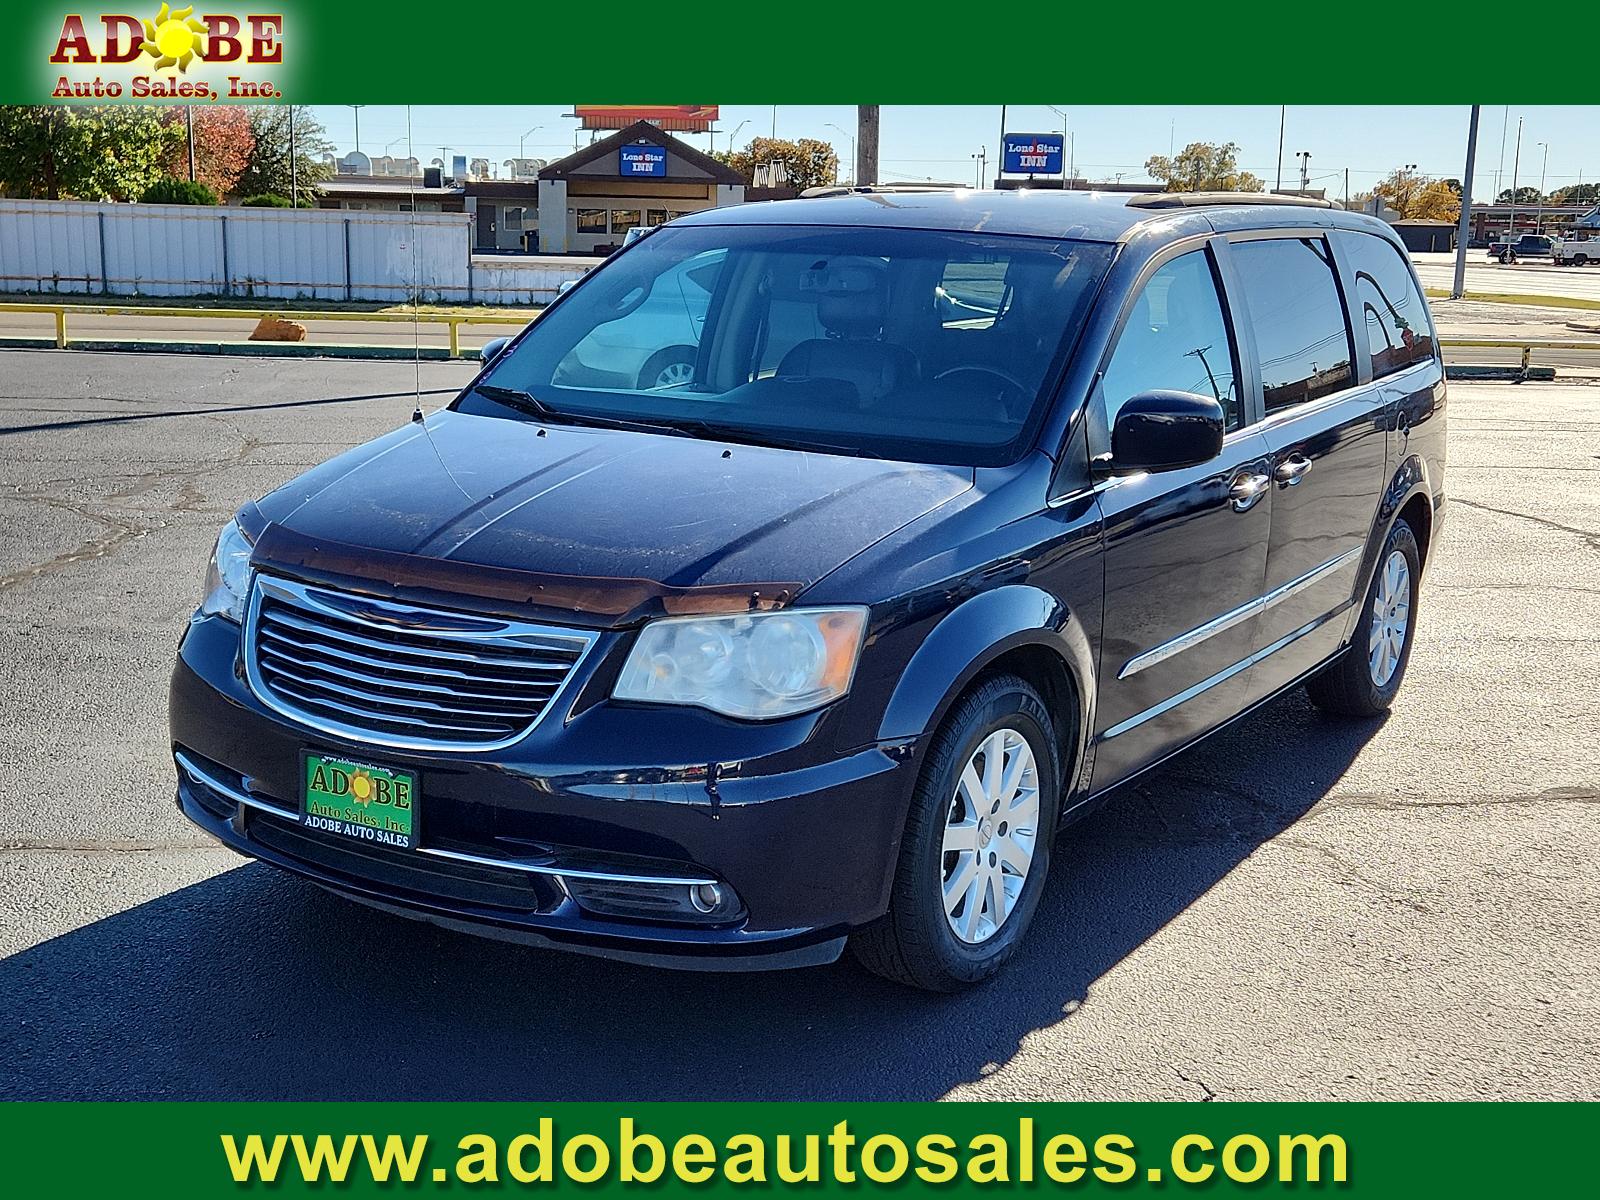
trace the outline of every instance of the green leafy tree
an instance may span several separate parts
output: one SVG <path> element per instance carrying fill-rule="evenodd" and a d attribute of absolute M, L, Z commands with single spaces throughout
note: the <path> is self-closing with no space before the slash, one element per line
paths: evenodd
<path fill-rule="evenodd" d="M 794 140 L 755 137 L 744 149 L 718 153 L 714 157 L 732 167 L 744 177 L 747 184 L 753 183 L 756 168 L 774 162 L 782 162 L 787 173 L 787 186 L 802 190 L 811 187 L 829 185 L 837 181 L 839 164 L 836 151 L 826 142 L 809 138 Z"/>
<path fill-rule="evenodd" d="M 293 157 L 291 161 L 290 106 L 260 105 L 248 109 L 252 144 L 243 169 L 235 181 L 234 191 L 243 195 L 274 194 L 289 197 L 297 185 L 299 194 L 293 197 L 301 207 L 315 206 L 319 183 L 332 177 L 334 168 L 324 159 L 334 150 L 322 126 L 305 106 L 293 106 Z"/>
<path fill-rule="evenodd" d="M 1541 202 L 1542 195 L 1537 188 L 1529 186 L 1524 186 L 1516 188 L 1515 203 L 1519 205 L 1536 205 Z M 1500 204 L 1508 204 L 1513 202 L 1513 195 L 1511 189 L 1505 189 L 1498 196 L 1496 202 Z"/>
<path fill-rule="evenodd" d="M 104 200 L 135 200 L 166 173 L 164 164 L 183 139 L 183 131 L 156 108 L 129 105 L 88 107 L 52 106 L 0 106 L 0 191 L 22 198 Z"/>
<path fill-rule="evenodd" d="M 206 183 L 169 177 L 155 181 L 140 197 L 141 202 L 150 203 L 200 205 L 218 205 L 218 196 Z"/>
<path fill-rule="evenodd" d="M 270 193 L 246 196 L 239 201 L 241 207 L 276 208 L 287 208 L 292 207 L 287 197 L 280 195 Z"/>
<path fill-rule="evenodd" d="M 1600 184 L 1586 183 L 1579 185 L 1571 185 L 1552 192 L 1549 197 L 1549 203 L 1556 205 L 1585 205 L 1600 204 Z"/>
<path fill-rule="evenodd" d="M 1255 192 L 1264 191 L 1263 181 L 1251 173 L 1239 170 L 1237 163 L 1239 148 L 1234 142 L 1219 144 L 1194 142 L 1173 156 L 1155 155 L 1147 160 L 1144 168 L 1150 177 L 1164 183 L 1168 192 L 1228 191 Z"/>

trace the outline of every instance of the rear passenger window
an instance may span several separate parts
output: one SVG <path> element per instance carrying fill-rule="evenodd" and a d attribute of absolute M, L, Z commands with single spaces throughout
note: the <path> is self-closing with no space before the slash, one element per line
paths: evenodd
<path fill-rule="evenodd" d="M 1371 361 L 1373 379 L 1382 378 L 1435 357 L 1435 342 L 1430 317 L 1412 274 L 1400 251 L 1382 237 L 1357 232 L 1337 231 L 1336 236 L 1351 265 L 1355 281 L 1355 297 L 1365 325 L 1365 345 Z"/>
<path fill-rule="evenodd" d="M 1229 430 L 1240 428 L 1242 416 L 1233 349 L 1209 255 L 1203 250 L 1179 256 L 1157 269 L 1141 290 L 1105 371 L 1103 382 L 1108 429 L 1113 426 L 1120 408 L 1135 395 L 1154 389 L 1172 389 L 1215 398 L 1223 409 Z"/>
<path fill-rule="evenodd" d="M 1341 390 L 1354 384 L 1350 334 L 1327 243 L 1322 238 L 1245 241 L 1230 247 L 1240 278 L 1260 365 L 1267 414 Z"/>

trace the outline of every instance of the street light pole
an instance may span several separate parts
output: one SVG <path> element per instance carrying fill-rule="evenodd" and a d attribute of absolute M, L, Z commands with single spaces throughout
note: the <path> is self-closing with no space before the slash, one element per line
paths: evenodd
<path fill-rule="evenodd" d="M 1302 195 L 1308 190 L 1309 180 L 1309 159 L 1312 153 L 1308 152 L 1297 152 L 1296 157 L 1301 160 L 1300 173 L 1301 180 L 1300 189 Z"/>
<path fill-rule="evenodd" d="M 543 128 L 543 125 L 538 125 L 519 136 L 519 169 L 525 156 L 525 142 L 527 137 Z"/>
<path fill-rule="evenodd" d="M 1480 110 L 1480 105 L 1472 105 L 1465 164 L 1462 182 L 1461 207 L 1458 222 L 1456 257 L 1451 299 L 1461 299 L 1465 291 L 1465 276 L 1467 248 L 1469 237 L 1469 224 Z"/>
<path fill-rule="evenodd" d="M 1280 133 L 1278 147 L 1275 190 L 1281 192 L 1282 184 L 1281 176 L 1284 140 L 1286 121 L 1286 105 L 1280 105 Z"/>
<path fill-rule="evenodd" d="M 355 152 L 360 153 L 359 114 L 359 108 L 366 106 L 362 104 L 352 104 L 347 107 L 351 107 L 354 113 L 354 132 Z"/>
<path fill-rule="evenodd" d="M 1544 193 L 1549 146 L 1548 142 L 1539 142 L 1538 144 L 1543 150 L 1535 234 L 1542 233 L 1542 219 L 1545 202 Z"/>
<path fill-rule="evenodd" d="M 1515 225 L 1518 179 L 1520 160 L 1520 146 L 1523 123 L 1523 118 L 1519 116 L 1519 120 L 1515 148 L 1507 232 L 1508 241 L 1515 239 Z"/>
<path fill-rule="evenodd" d="M 834 123 L 826 123 L 826 127 L 837 131 L 849 138 L 851 147 L 850 157 L 849 161 L 851 165 L 851 183 L 854 184 L 854 173 L 856 158 L 856 135 Z"/>

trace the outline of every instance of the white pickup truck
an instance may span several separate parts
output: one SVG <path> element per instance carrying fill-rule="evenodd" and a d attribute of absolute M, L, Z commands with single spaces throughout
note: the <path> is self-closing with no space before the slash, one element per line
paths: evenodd
<path fill-rule="evenodd" d="M 1600 264 L 1600 234 L 1591 234 L 1581 233 L 1575 236 L 1552 238 L 1550 251 L 1554 264 L 1560 266 L 1572 265 L 1583 266 L 1593 263 Z"/>

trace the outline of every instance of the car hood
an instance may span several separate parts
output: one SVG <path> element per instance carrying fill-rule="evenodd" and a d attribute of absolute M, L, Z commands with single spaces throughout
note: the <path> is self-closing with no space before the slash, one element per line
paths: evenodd
<path fill-rule="evenodd" d="M 972 486 L 971 469 L 865 459 L 631 431 L 527 422 L 444 411 L 332 459 L 267 496 L 253 509 L 256 566 L 398 594 L 477 597 L 491 607 L 544 608 L 589 614 L 601 623 L 619 623 L 655 612 L 781 606 L 847 559 Z"/>

